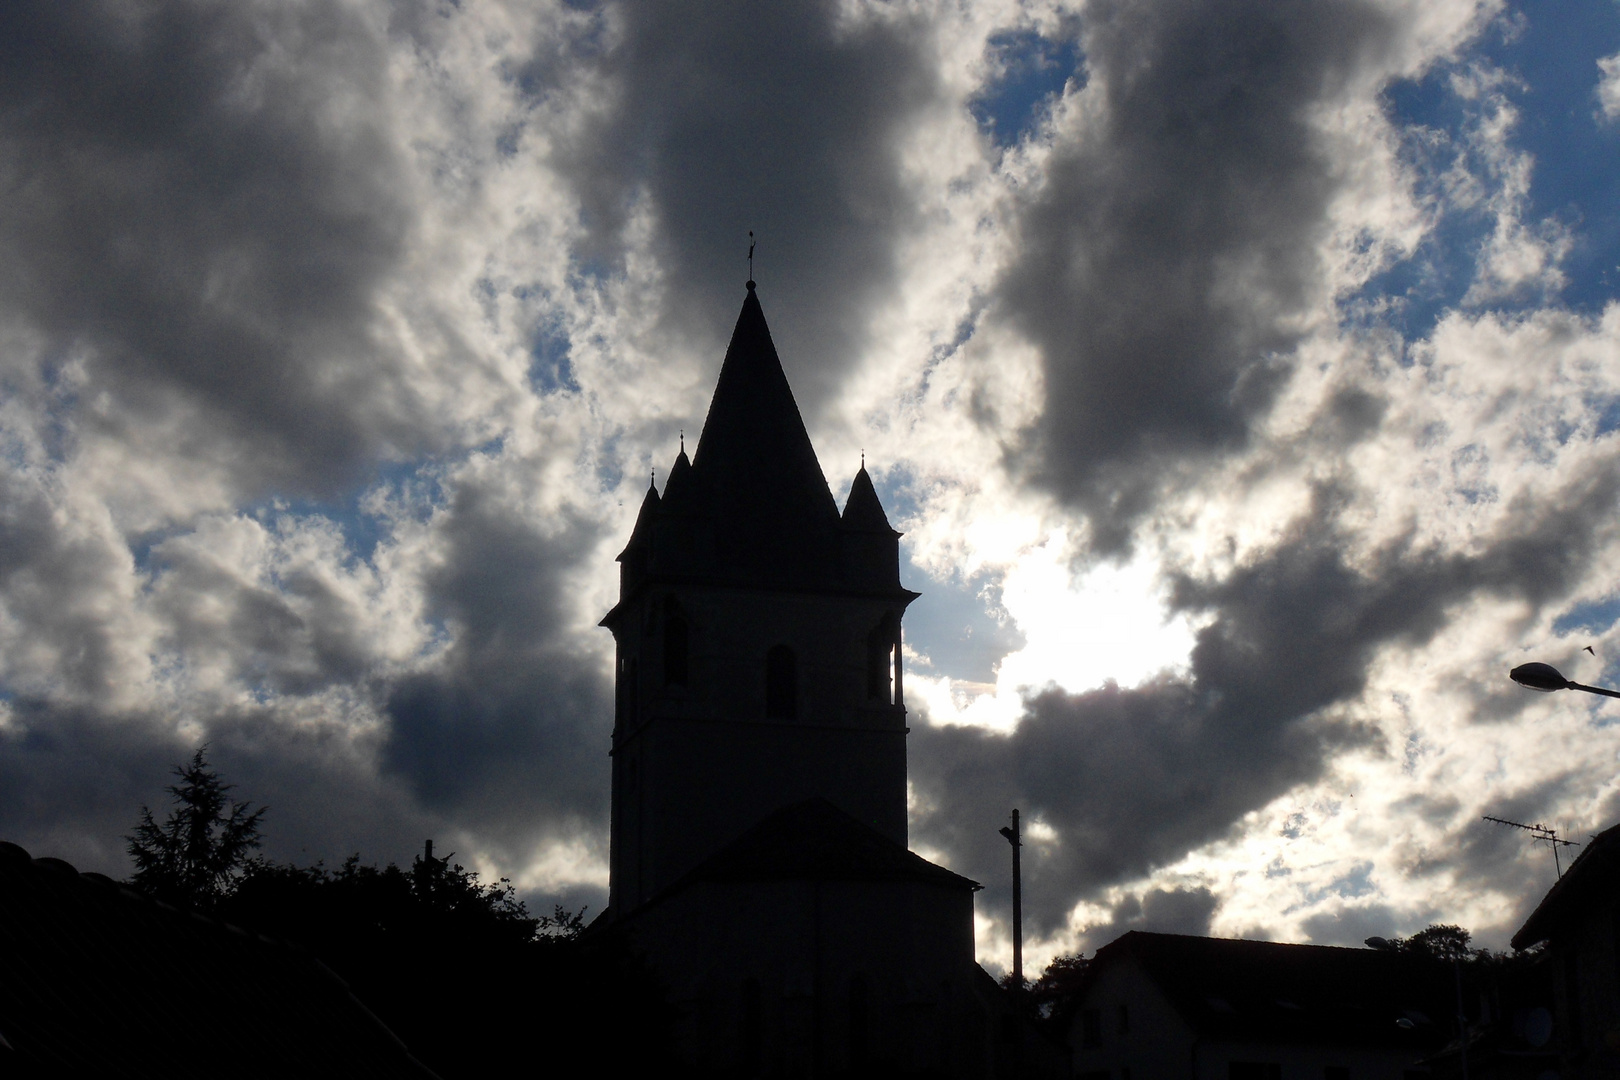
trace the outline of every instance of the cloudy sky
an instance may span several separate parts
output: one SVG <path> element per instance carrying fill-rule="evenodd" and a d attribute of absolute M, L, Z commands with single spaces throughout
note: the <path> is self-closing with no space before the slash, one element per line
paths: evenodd
<path fill-rule="evenodd" d="M 1340 943 L 1455 921 L 1500 946 L 1554 878 L 1550 853 L 1480 815 L 1552 823 L 1577 840 L 1620 819 L 1620 702 L 1519 690 L 1506 669 L 1539 658 L 1588 683 L 1620 679 L 1620 5 L 1456 0 L 1029 0 L 605 3 L 528 0 L 32 0 L 0 6 L 0 838 L 122 876 L 123 836 L 188 749 L 203 741 L 240 796 L 269 806 L 265 851 L 276 858 L 408 860 L 426 836 L 485 872 L 509 875 L 535 903 L 602 904 L 606 881 L 610 636 L 595 625 L 617 592 L 616 555 L 648 480 L 701 425 L 757 234 L 760 296 L 831 484 L 841 500 L 864 449 L 921 598 L 908 618 L 913 847 L 980 881 L 980 958 L 1007 958 L 1006 813 L 1018 805 L 1030 826 L 1025 892 L 1031 963 L 1135 927 Z"/>

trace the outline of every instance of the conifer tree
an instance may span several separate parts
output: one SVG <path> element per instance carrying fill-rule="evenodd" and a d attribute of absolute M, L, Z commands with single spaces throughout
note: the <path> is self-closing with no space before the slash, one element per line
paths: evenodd
<path fill-rule="evenodd" d="M 260 843 L 258 826 L 267 808 L 253 809 L 249 803 L 238 803 L 227 797 L 232 786 L 223 782 L 206 762 L 206 744 L 196 749 L 190 762 L 173 768 L 179 782 L 166 788 L 176 805 L 162 826 L 156 822 L 150 808 L 142 806 L 140 822 L 126 840 L 136 869 L 131 884 L 157 898 L 184 907 L 210 907 L 220 898 Z"/>

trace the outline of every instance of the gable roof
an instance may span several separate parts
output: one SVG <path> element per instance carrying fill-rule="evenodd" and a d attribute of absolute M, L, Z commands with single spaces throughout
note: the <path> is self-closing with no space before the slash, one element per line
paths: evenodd
<path fill-rule="evenodd" d="M 1569 868 L 1547 893 L 1511 941 L 1512 948 L 1523 949 L 1554 937 L 1568 921 L 1577 917 L 1599 898 L 1612 902 L 1620 882 L 1620 826 L 1613 826 L 1587 841 L 1583 849 Z"/>
<path fill-rule="evenodd" d="M 828 799 L 818 797 L 777 809 L 690 872 L 676 887 L 691 881 L 835 880 L 842 881 L 914 880 L 952 888 L 976 890 L 980 885 L 925 859 L 833 805 Z"/>
<path fill-rule="evenodd" d="M 1113 963 L 1134 961 L 1201 1039 L 1423 1049 L 1439 1044 L 1452 1031 L 1449 969 L 1424 959 L 1372 950 L 1153 933 L 1131 931 L 1097 952 L 1087 984 Z M 1402 1017 L 1414 1023 L 1410 1030 L 1396 1023 Z"/>
<path fill-rule="evenodd" d="M 61 859 L 33 859 L 21 847 L 0 841 L 0 1073 L 174 1077 L 329 1075 L 426 1078 L 434 1077 L 325 965 L 297 948 L 150 899 L 97 874 L 81 874 Z"/>

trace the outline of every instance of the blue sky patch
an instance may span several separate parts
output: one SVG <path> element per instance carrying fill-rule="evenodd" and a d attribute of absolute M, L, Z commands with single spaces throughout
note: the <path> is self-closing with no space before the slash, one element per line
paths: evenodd
<path fill-rule="evenodd" d="M 547 320 L 538 327 L 530 350 L 531 360 L 527 374 L 531 388 L 541 395 L 560 391 L 578 392 L 580 388 L 575 378 L 571 362 L 571 338 L 557 318 Z"/>
<path fill-rule="evenodd" d="M 1081 54 L 1077 42 L 1071 39 L 1051 40 L 1032 30 L 1022 30 L 992 36 L 987 43 L 999 75 L 986 85 L 982 94 L 968 104 L 981 129 L 1000 147 L 1012 146 L 1035 128 L 1049 103 L 1063 92 L 1067 80 L 1072 76 L 1083 77 L 1080 70 Z"/>
<path fill-rule="evenodd" d="M 1620 594 L 1603 600 L 1577 604 L 1554 621 L 1551 629 L 1560 637 L 1578 631 L 1599 634 L 1610 628 L 1620 617 Z"/>
<path fill-rule="evenodd" d="M 1481 103 L 1464 100 L 1452 89 L 1452 77 L 1475 65 L 1503 71 L 1507 77 L 1499 89 L 1518 111 L 1510 146 L 1534 156 L 1528 203 L 1522 210 L 1524 224 L 1533 229 L 1549 219 L 1569 231 L 1573 244 L 1561 265 L 1569 280 L 1555 299 L 1583 313 L 1600 309 L 1620 287 L 1620 184 L 1620 123 L 1602 121 L 1595 92 L 1599 77 L 1598 59 L 1620 51 L 1620 5 L 1609 3 L 1574 5 L 1537 0 L 1522 4 L 1454 64 L 1437 66 L 1419 79 L 1395 83 L 1384 94 L 1390 119 L 1407 133 L 1405 156 L 1419 170 L 1419 195 L 1443 199 L 1444 174 L 1465 146 L 1468 126 L 1478 118 Z M 1395 302 L 1378 317 L 1411 338 L 1426 336 L 1443 313 L 1457 306 L 1474 278 L 1478 256 L 1495 224 L 1483 207 L 1450 207 L 1413 255 L 1369 281 L 1350 309 L 1379 312 L 1381 299 Z M 1492 303 L 1510 309 L 1539 302 L 1539 296 L 1523 296 L 1518 303 Z M 1485 163 L 1470 154 L 1467 167 L 1485 178 Z"/>

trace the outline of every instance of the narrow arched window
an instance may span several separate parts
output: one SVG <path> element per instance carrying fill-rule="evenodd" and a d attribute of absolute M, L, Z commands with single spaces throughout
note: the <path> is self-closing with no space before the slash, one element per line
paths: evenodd
<path fill-rule="evenodd" d="M 889 612 L 872 630 L 867 639 L 867 699 L 887 704 L 894 702 L 892 677 L 897 646 L 894 615 Z"/>
<path fill-rule="evenodd" d="M 784 645 L 778 645 L 769 650 L 766 657 L 766 714 L 767 718 L 794 719 L 797 712 L 797 681 L 796 658 L 793 650 Z"/>
<path fill-rule="evenodd" d="M 665 686 L 687 686 L 689 677 L 689 626 L 674 598 L 670 597 L 666 602 L 666 613 L 663 635 L 663 675 Z"/>

